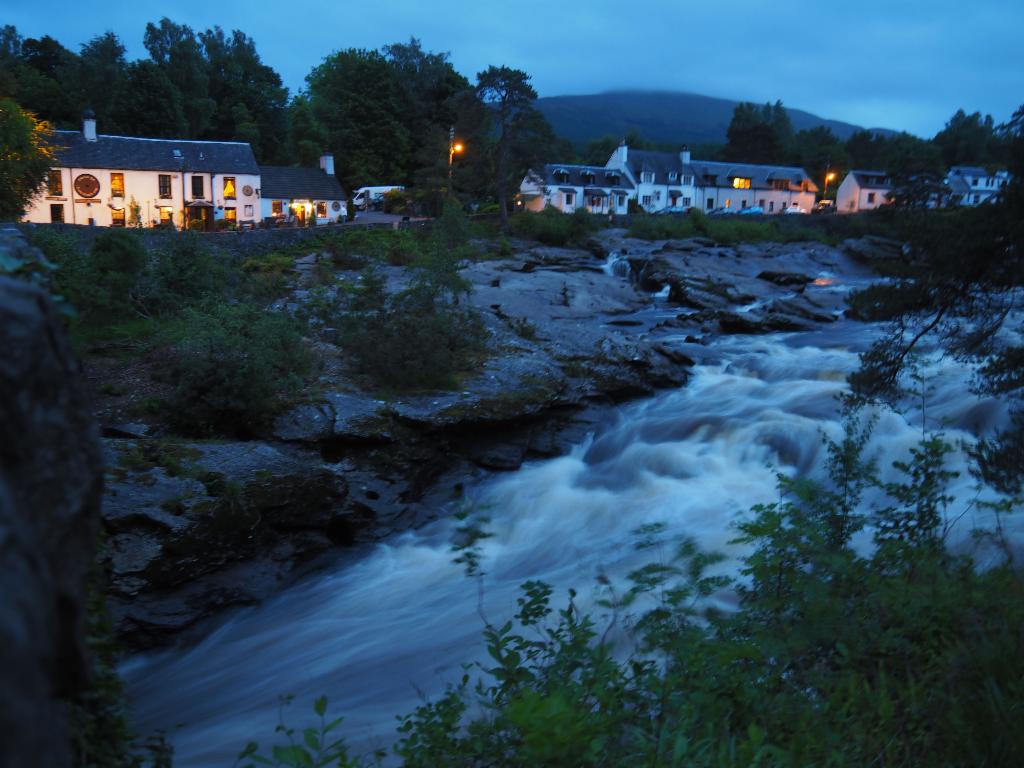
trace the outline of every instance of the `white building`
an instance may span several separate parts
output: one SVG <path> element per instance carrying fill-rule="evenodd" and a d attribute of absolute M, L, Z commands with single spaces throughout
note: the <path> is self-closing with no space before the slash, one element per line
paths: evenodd
<path fill-rule="evenodd" d="M 862 211 L 871 210 L 890 203 L 893 190 L 892 181 L 884 171 L 860 170 L 851 170 L 843 180 L 837 191 L 836 202 L 836 210 L 840 213 L 854 213 Z"/>
<path fill-rule="evenodd" d="M 571 213 L 581 209 L 597 214 L 624 214 L 628 212 L 628 201 L 635 196 L 635 186 L 627 174 L 613 168 L 565 164 L 546 164 L 542 173 L 531 170 L 521 184 L 517 200 L 518 204 L 528 210 L 538 212 L 549 206 L 566 213 Z"/>
<path fill-rule="evenodd" d="M 82 131 L 55 131 L 57 163 L 41 193 L 30 203 L 24 220 L 39 223 L 58 222 L 102 226 L 151 226 L 172 224 L 206 230 L 255 223 L 259 213 L 260 172 L 248 142 L 191 141 L 98 135 L 94 115 L 86 111 Z"/>
<path fill-rule="evenodd" d="M 334 173 L 333 155 L 325 154 L 320 159 L 320 168 L 302 168 L 275 166 L 260 166 L 261 182 L 261 217 L 266 220 L 295 222 L 303 226 L 314 217 L 317 225 L 343 221 L 347 213 L 347 203 L 345 194 Z"/>
<path fill-rule="evenodd" d="M 968 166 L 952 166 L 945 179 L 948 204 L 962 206 L 972 206 L 995 201 L 1009 182 L 1010 176 L 1006 169 L 989 173 L 985 168 Z"/>
<path fill-rule="evenodd" d="M 522 182 L 519 199 L 528 210 L 540 210 L 549 205 L 569 213 L 581 207 L 598 212 L 626 212 L 630 198 L 636 200 L 640 207 L 649 212 L 682 212 L 692 208 L 706 210 L 741 210 L 759 205 L 766 213 L 778 213 L 794 206 L 808 212 L 813 207 L 817 188 L 802 168 L 784 166 L 693 160 L 685 146 L 680 153 L 635 150 L 622 143 L 613 153 L 604 167 L 561 165 L 546 165 L 543 175 L 532 171 Z M 601 207 L 601 199 L 593 192 L 603 192 L 614 198 L 605 209 Z"/>

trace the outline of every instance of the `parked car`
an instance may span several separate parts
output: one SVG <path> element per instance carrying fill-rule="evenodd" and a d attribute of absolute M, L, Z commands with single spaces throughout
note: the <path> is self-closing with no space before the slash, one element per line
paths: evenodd
<path fill-rule="evenodd" d="M 759 206 L 750 206 L 741 209 L 738 213 L 745 215 L 764 215 L 764 209 Z"/>
<path fill-rule="evenodd" d="M 794 204 L 784 210 L 784 214 L 807 214 L 808 212 L 804 209 Z"/>
<path fill-rule="evenodd" d="M 721 207 L 708 211 L 708 215 L 728 215 L 735 214 L 735 209 L 727 207 Z"/>
<path fill-rule="evenodd" d="M 836 212 L 835 200 L 823 199 L 818 201 L 812 212 L 815 213 L 832 213 Z"/>
<path fill-rule="evenodd" d="M 404 186 L 391 185 L 389 186 L 381 186 L 363 187 L 355 190 L 353 198 L 353 204 L 356 209 L 363 210 L 368 210 L 382 207 L 385 194 L 392 191 L 404 191 Z"/>

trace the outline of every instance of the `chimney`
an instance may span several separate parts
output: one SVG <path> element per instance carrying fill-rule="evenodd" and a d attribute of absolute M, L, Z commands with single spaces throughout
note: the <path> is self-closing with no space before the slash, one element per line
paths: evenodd
<path fill-rule="evenodd" d="M 680 158 L 683 165 L 689 165 L 691 162 L 691 154 L 688 145 L 683 145 L 680 152 Z"/>
<path fill-rule="evenodd" d="M 627 168 L 628 160 L 628 147 L 624 137 L 613 155 L 613 160 L 615 165 L 623 169 Z"/>
<path fill-rule="evenodd" d="M 320 168 L 329 176 L 334 176 L 334 161 L 333 154 L 326 152 L 321 155 L 319 162 Z"/>
<path fill-rule="evenodd" d="M 87 108 L 83 114 L 83 126 L 82 133 L 85 140 L 89 142 L 97 142 L 96 122 L 95 115 L 92 109 Z"/>

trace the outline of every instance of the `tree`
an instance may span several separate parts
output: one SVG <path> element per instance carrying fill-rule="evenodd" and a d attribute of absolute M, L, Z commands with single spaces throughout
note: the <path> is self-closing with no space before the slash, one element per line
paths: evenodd
<path fill-rule="evenodd" d="M 979 112 L 968 115 L 960 108 L 950 119 L 942 130 L 932 140 L 940 149 L 944 163 L 948 166 L 967 164 L 974 165 L 986 165 L 1006 159 L 997 136 L 992 115 L 986 115 L 983 119 Z"/>
<path fill-rule="evenodd" d="M 546 121 L 532 105 L 538 96 L 529 82 L 530 78 L 525 72 L 505 67 L 492 66 L 478 74 L 476 92 L 479 99 L 491 107 L 496 133 L 494 151 L 494 183 L 503 229 L 508 227 L 507 199 L 510 191 L 529 169 L 530 163 L 523 164 L 522 159 L 532 153 L 522 144 L 530 135 L 543 130 Z"/>
<path fill-rule="evenodd" d="M 736 106 L 727 133 L 727 143 L 724 149 L 725 159 L 755 163 L 777 163 L 783 159 L 787 144 L 792 140 L 792 127 L 780 101 L 773 105 L 766 103 L 762 108 L 750 102 L 742 102 Z"/>
<path fill-rule="evenodd" d="M 112 107 L 113 122 L 128 135 L 156 138 L 179 138 L 186 135 L 188 129 L 180 93 L 160 66 L 149 60 L 140 60 L 127 65 L 125 83 Z"/>
<path fill-rule="evenodd" d="M 104 126 L 104 130 L 114 133 L 124 131 L 115 118 L 114 107 L 127 81 L 127 63 L 125 57 L 125 49 L 116 35 L 110 31 L 92 39 L 84 45 L 77 60 L 76 77 L 79 103 L 93 110 L 99 125 Z"/>
<path fill-rule="evenodd" d="M 346 158 L 339 177 L 349 189 L 375 183 L 405 183 L 409 174 L 411 139 L 403 114 L 405 103 L 403 92 L 396 71 L 380 52 L 361 49 L 349 49 L 331 54 L 307 76 L 307 95 L 316 119 L 327 131 L 328 148 L 337 156 Z"/>
<path fill-rule="evenodd" d="M 204 136 L 211 123 L 218 104 L 209 96 L 209 80 L 206 62 L 201 45 L 192 29 L 185 25 L 178 25 L 165 17 L 160 20 L 159 25 L 147 24 L 144 37 L 144 44 L 152 59 L 164 72 L 169 80 L 179 92 L 187 126 L 188 138 L 199 138 Z"/>
<path fill-rule="evenodd" d="M 982 393 L 1005 398 L 1011 402 L 1011 425 L 980 444 L 978 458 L 981 475 L 1000 490 L 1019 491 L 1024 479 L 1024 343 L 1024 322 L 1012 312 L 1024 280 L 1024 109 L 1020 108 L 1005 129 L 1010 142 L 1012 180 L 998 204 L 945 212 L 923 212 L 905 221 L 912 245 L 912 260 L 901 267 L 900 280 L 874 286 L 851 296 L 851 305 L 860 318 L 891 321 L 890 331 L 862 355 L 861 368 L 850 379 L 855 391 L 865 398 L 889 398 L 899 391 L 902 374 L 915 351 L 928 340 L 935 339 L 948 353 L 980 363 L 975 388 Z"/>
<path fill-rule="evenodd" d="M 887 141 L 885 137 L 871 131 L 861 130 L 853 133 L 847 140 L 845 146 L 852 168 L 866 170 L 885 170 Z"/>
<path fill-rule="evenodd" d="M 29 203 L 45 182 L 49 171 L 54 162 L 54 148 L 51 142 L 53 134 L 49 124 L 39 120 L 31 113 L 24 110 L 12 99 L 4 98 L 0 100 L 0 220 L 16 220 L 22 217 Z"/>
<path fill-rule="evenodd" d="M 819 126 L 808 130 L 803 130 L 796 134 L 793 140 L 793 148 L 789 162 L 805 169 L 815 183 L 825 184 L 825 176 L 828 171 L 835 172 L 838 180 L 850 167 L 850 160 L 845 147 L 827 126 Z M 823 188 L 823 197 L 827 197 L 828 190 Z M 829 185 L 832 191 L 837 187 Z"/>

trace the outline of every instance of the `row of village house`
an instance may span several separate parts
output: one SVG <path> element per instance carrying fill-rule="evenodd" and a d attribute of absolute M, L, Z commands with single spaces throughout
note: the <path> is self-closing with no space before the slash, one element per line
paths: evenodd
<path fill-rule="evenodd" d="M 550 206 L 566 213 L 582 210 L 598 214 L 625 214 L 631 200 L 635 200 L 640 208 L 652 213 L 697 209 L 735 211 L 758 208 L 765 214 L 812 210 L 819 188 L 800 167 L 694 160 L 685 146 L 680 153 L 635 150 L 622 143 L 603 166 L 546 164 L 541 172 L 531 170 L 521 183 L 517 202 L 527 210 L 538 211 Z M 884 171 L 850 171 L 837 190 L 836 210 L 843 214 L 870 210 L 891 202 L 893 184 Z M 989 172 L 982 168 L 959 166 L 951 168 L 946 180 L 948 205 L 976 205 L 991 201 L 1009 181 L 1007 171 Z"/>
<path fill-rule="evenodd" d="M 258 165 L 248 143 L 134 138 L 98 135 L 94 115 L 86 112 L 82 131 L 56 131 L 57 162 L 43 191 L 31 202 L 25 220 L 120 227 L 137 222 L 143 226 L 170 225 L 210 230 L 225 226 L 253 226 L 266 219 L 322 224 L 343 219 L 347 212 L 346 197 L 334 174 L 333 156 L 322 155 L 319 169 Z M 632 150 L 624 143 L 614 151 L 605 166 L 547 164 L 542 172 L 530 171 L 520 186 L 518 204 L 534 212 L 550 206 L 567 213 L 580 209 L 599 214 L 626 214 L 631 199 L 648 212 L 684 211 L 690 209 L 738 211 L 757 207 L 767 214 L 812 210 L 818 188 L 803 168 L 696 160 L 685 147 L 680 153 Z M 883 171 L 851 170 L 837 189 L 836 207 L 841 214 L 870 210 L 890 202 L 893 184 Z M 948 202 L 959 205 L 978 205 L 992 200 L 1009 181 L 1006 171 L 990 173 L 983 168 L 956 166 L 947 175 Z"/>
<path fill-rule="evenodd" d="M 346 197 L 334 174 L 333 156 L 322 155 L 319 169 L 258 165 L 248 142 L 193 141 L 110 136 L 97 134 L 95 117 L 88 111 L 83 120 L 83 131 L 55 131 L 56 163 L 42 191 L 31 203 L 24 220 L 39 223 L 66 223 L 102 226 L 125 226 L 137 222 L 143 226 L 170 225 L 209 230 L 227 226 L 250 227 L 266 219 L 323 224 L 346 217 Z"/>

